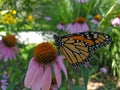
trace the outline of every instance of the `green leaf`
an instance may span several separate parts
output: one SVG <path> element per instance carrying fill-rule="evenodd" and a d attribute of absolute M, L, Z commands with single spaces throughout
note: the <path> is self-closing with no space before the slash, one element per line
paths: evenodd
<path fill-rule="evenodd" d="M 71 90 L 87 90 L 83 87 L 77 86 L 74 86 L 74 88 L 73 86 Z"/>
<path fill-rule="evenodd" d="M 82 68 L 82 73 L 84 81 L 85 89 L 86 90 L 87 90 L 87 86 L 89 78 L 89 74 L 88 69 L 84 68 Z"/>

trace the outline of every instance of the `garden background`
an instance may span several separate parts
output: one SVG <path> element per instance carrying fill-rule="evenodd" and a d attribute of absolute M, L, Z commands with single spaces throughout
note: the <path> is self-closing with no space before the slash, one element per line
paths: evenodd
<path fill-rule="evenodd" d="M 0 0 L 0 32 L 1 40 L 4 35 L 9 34 L 14 34 L 17 39 L 17 44 L 19 48 L 20 53 L 17 57 L 16 60 L 12 59 L 5 62 L 3 58 L 0 61 L 0 80 L 2 80 L 6 79 L 8 84 L 4 85 L 8 88 L 5 90 L 30 90 L 24 87 L 24 80 L 28 67 L 30 60 L 33 56 L 33 51 L 36 45 L 43 42 L 49 42 L 54 43 L 54 40 L 52 36 L 55 34 L 62 36 L 69 34 L 64 30 L 60 26 L 60 29 L 58 26 L 59 24 L 63 26 L 72 23 L 75 19 L 80 17 L 84 17 L 85 21 L 88 25 L 89 27 L 89 31 L 90 31 L 102 32 L 107 34 L 112 37 L 112 42 L 108 45 L 107 46 L 97 50 L 94 54 L 91 61 L 90 62 L 90 67 L 86 69 L 87 68 L 80 67 L 79 66 L 80 70 L 79 72 L 74 70 L 74 68 L 70 67 L 70 66 L 66 60 L 64 62 L 67 69 L 68 74 L 68 78 L 67 82 L 64 76 L 63 76 L 62 80 L 62 84 L 59 90 L 85 90 L 87 86 L 88 90 L 119 90 L 120 88 L 120 81 L 119 83 L 120 75 L 120 24 L 120 20 L 117 21 L 117 24 L 112 25 L 112 20 L 116 18 L 120 19 L 120 1 L 118 0 L 88 0 L 88 1 L 84 3 L 82 2 L 78 2 L 81 0 L 9 0 Z M 97 19 L 99 21 L 99 25 L 91 23 L 91 20 L 96 18 L 96 15 L 100 16 Z M 3 78 L 3 75 L 7 76 L 7 78 Z M 0 88 L 2 86 L 1 82 L 0 84 Z M 102 67 L 105 70 L 101 70 Z"/>

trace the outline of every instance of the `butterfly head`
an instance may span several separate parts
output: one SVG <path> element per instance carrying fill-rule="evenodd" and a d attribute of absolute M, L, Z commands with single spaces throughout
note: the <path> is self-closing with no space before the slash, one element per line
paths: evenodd
<path fill-rule="evenodd" d="M 53 36 L 55 40 L 55 45 L 60 46 L 61 46 L 62 42 L 61 41 L 61 37 L 60 37 L 56 35 Z"/>

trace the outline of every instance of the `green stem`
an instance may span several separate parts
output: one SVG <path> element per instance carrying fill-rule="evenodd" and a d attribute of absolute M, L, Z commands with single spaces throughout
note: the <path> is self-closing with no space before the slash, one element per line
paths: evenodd
<path fill-rule="evenodd" d="M 86 16 L 87 19 L 87 17 L 90 13 L 90 12 L 92 5 L 93 2 L 91 1 L 88 8 Z"/>
<path fill-rule="evenodd" d="M 79 7 L 78 8 L 77 17 L 79 17 L 80 12 L 81 4 L 78 3 Z"/>
<path fill-rule="evenodd" d="M 100 76 L 101 72 L 99 72 L 95 74 L 90 77 L 91 78 L 96 78 L 99 74 Z"/>
<path fill-rule="evenodd" d="M 118 2 L 117 0 L 113 5 L 108 11 L 103 19 L 101 20 L 100 25 L 103 23 L 107 16 L 111 13 Z"/>

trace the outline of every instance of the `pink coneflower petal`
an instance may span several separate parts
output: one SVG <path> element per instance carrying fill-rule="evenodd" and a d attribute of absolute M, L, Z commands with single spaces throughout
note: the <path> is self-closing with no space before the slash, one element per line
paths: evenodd
<path fill-rule="evenodd" d="M 114 26 L 120 26 L 120 18 L 117 17 L 117 18 L 111 20 L 111 24 Z"/>
<path fill-rule="evenodd" d="M 75 31 L 74 32 L 76 33 L 83 32 L 81 28 L 81 24 L 77 23 L 74 24 Z"/>
<path fill-rule="evenodd" d="M 83 23 L 82 27 L 84 32 L 88 31 L 89 29 L 87 24 L 85 23 Z"/>
<path fill-rule="evenodd" d="M 14 52 L 12 51 L 10 52 L 13 52 L 12 58 L 13 56 L 14 60 L 16 60 L 16 56 Z"/>
<path fill-rule="evenodd" d="M 9 57 L 11 61 L 13 57 L 14 60 L 16 60 L 16 56 L 14 52 L 15 51 L 11 51 L 11 53 Z"/>
<path fill-rule="evenodd" d="M 67 71 L 65 65 L 64 66 L 63 61 L 64 57 L 62 56 L 57 56 L 57 61 L 60 66 L 60 67 L 63 71 L 66 77 L 66 81 L 68 78 Z"/>
<path fill-rule="evenodd" d="M 93 19 L 92 18 L 91 23 L 99 25 L 100 22 L 95 19 Z"/>
<path fill-rule="evenodd" d="M 30 61 L 28 68 L 28 69 L 35 65 L 36 65 L 35 59 L 33 57 Z"/>
<path fill-rule="evenodd" d="M 65 30 L 65 26 L 61 24 L 58 24 L 56 28 L 60 30 Z"/>
<path fill-rule="evenodd" d="M 40 86 L 43 75 L 43 65 L 41 63 L 38 67 L 38 68 L 35 73 L 32 80 L 32 90 L 40 90 L 41 86 L 41 84 Z"/>
<path fill-rule="evenodd" d="M 31 87 L 31 83 L 33 78 L 33 76 L 36 70 L 38 65 L 40 64 L 36 63 L 36 65 L 32 66 L 30 66 L 32 67 L 28 69 L 25 79 L 24 84 L 24 86 L 30 88 Z"/>
<path fill-rule="evenodd" d="M 9 48 L 7 49 L 5 49 L 7 50 L 3 52 L 7 53 L 5 55 L 7 56 L 4 56 L 4 60 L 5 62 L 9 59 L 11 52 Z"/>
<path fill-rule="evenodd" d="M 16 46 L 14 47 L 13 48 L 13 49 L 15 52 L 17 56 L 20 52 L 19 53 L 19 48 Z"/>
<path fill-rule="evenodd" d="M 36 87 L 35 90 L 39 90 L 43 87 L 41 87 L 42 84 L 43 72 L 44 74 L 43 70 L 44 72 L 43 65 L 40 66 L 41 70 L 40 68 L 41 74 L 41 78 L 39 75 L 37 82 L 38 83 L 34 86 Z"/>
<path fill-rule="evenodd" d="M 73 31 L 77 31 L 76 30 L 73 25 L 74 24 L 68 24 L 66 28 L 66 31 L 71 34 L 75 32 Z"/>
<path fill-rule="evenodd" d="M 54 62 L 53 61 L 54 72 L 55 70 L 55 75 L 57 83 L 58 89 L 61 85 L 61 81 L 62 79 L 60 69 L 56 63 Z"/>
<path fill-rule="evenodd" d="M 46 66 L 46 70 L 45 70 L 42 80 L 42 84 L 41 82 L 42 86 L 41 84 L 42 89 L 40 90 L 49 90 L 49 89 L 51 85 L 52 78 L 50 66 L 48 63 Z"/>

